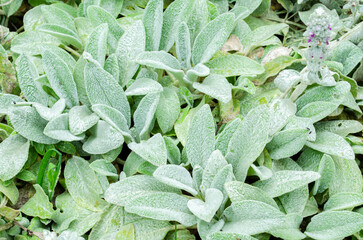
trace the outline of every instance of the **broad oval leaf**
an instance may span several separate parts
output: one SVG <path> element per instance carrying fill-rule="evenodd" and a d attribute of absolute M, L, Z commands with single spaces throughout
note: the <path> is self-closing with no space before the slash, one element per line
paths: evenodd
<path fill-rule="evenodd" d="M 12 178 L 20 172 L 26 162 L 28 158 L 28 154 L 30 145 L 29 141 L 20 135 L 18 133 L 7 138 L 0 143 L 0 178 L 2 181 L 6 181 Z"/>
<path fill-rule="evenodd" d="M 239 55 L 233 55 L 229 54 L 229 55 L 218 57 L 204 64 L 210 68 L 211 73 L 219 74 L 225 77 L 236 76 L 249 76 L 258 75 L 264 73 L 265 69 L 261 65 L 254 61 L 249 58 Z"/>
<path fill-rule="evenodd" d="M 89 38 L 88 43 L 85 48 L 85 51 L 91 54 L 92 57 L 102 66 L 104 66 L 107 49 L 107 45 L 108 25 L 104 23 L 95 28 L 95 29 L 92 33 Z"/>
<path fill-rule="evenodd" d="M 226 42 L 234 27 L 234 14 L 230 13 L 225 13 L 220 15 L 216 18 L 210 22 L 202 30 L 196 37 L 192 51 L 192 60 L 194 65 L 207 62 L 224 44 Z"/>
<path fill-rule="evenodd" d="M 190 212 L 187 206 L 188 199 L 178 194 L 172 193 L 162 192 L 164 193 L 151 193 L 143 195 L 136 197 L 131 201 L 126 204 L 125 209 L 126 211 L 137 214 L 144 217 L 151 218 L 157 220 L 161 220 L 176 221 L 186 226 L 191 226 L 196 224 L 197 220 L 195 216 Z"/>
<path fill-rule="evenodd" d="M 161 33 L 163 24 L 163 1 L 161 0 L 150 0 L 147 5 L 145 9 L 145 11 L 143 15 L 143 24 L 145 28 L 146 38 L 146 51 L 157 51 L 159 48 L 160 41 L 161 37 Z"/>
<path fill-rule="evenodd" d="M 203 167 L 205 166 L 210 156 L 214 149 L 215 143 L 215 126 L 214 121 L 209 105 L 205 104 L 196 113 L 192 119 L 188 134 L 185 148 L 186 150 L 186 154 L 192 166 L 199 165 Z"/>
<path fill-rule="evenodd" d="M 232 98 L 232 89 L 230 84 L 226 78 L 222 76 L 216 74 L 212 74 L 210 75 L 204 79 L 202 83 L 195 82 L 193 83 L 193 87 L 199 91 L 208 95 L 224 103 L 225 103 L 229 102 Z"/>
<path fill-rule="evenodd" d="M 122 113 L 126 119 L 129 126 L 131 121 L 130 116 L 130 107 L 128 101 L 124 92 L 122 88 L 113 77 L 113 76 L 103 69 L 98 65 L 92 62 L 88 62 L 85 67 L 85 82 L 87 94 L 89 101 L 93 104 L 104 104 L 112 107 L 116 109 Z"/>
<path fill-rule="evenodd" d="M 278 133 L 274 136 L 270 143 L 267 144 L 266 147 L 272 159 L 280 159 L 290 157 L 296 154 L 302 149 L 306 142 L 308 134 L 308 130 L 306 129 L 293 129 L 289 130 L 285 130 Z"/>
<path fill-rule="evenodd" d="M 173 129 L 174 124 L 178 118 L 181 109 L 180 105 L 180 101 L 178 96 L 176 92 L 172 89 L 167 87 L 165 87 L 160 95 L 160 97 L 157 108 L 155 113 L 158 124 L 161 129 L 163 133 L 165 133 Z"/>
<path fill-rule="evenodd" d="M 194 2 L 193 0 L 177 0 L 172 2 L 165 11 L 163 18 L 162 31 L 159 48 L 160 50 L 169 51 L 172 46 L 173 46 L 178 29 L 181 22 L 186 20 L 192 12 L 192 9 Z"/>
<path fill-rule="evenodd" d="M 165 165 L 157 168 L 153 175 L 155 178 L 164 183 L 173 187 L 181 189 L 190 193 L 193 195 L 197 195 L 197 191 L 194 188 L 193 184 L 193 180 L 190 174 L 184 167 L 177 165 Z"/>
<path fill-rule="evenodd" d="M 163 91 L 163 87 L 156 81 L 152 80 L 154 79 L 146 78 L 138 78 L 127 88 L 125 92 L 126 96 L 134 96 L 145 95 L 149 93 L 158 93 Z"/>
<path fill-rule="evenodd" d="M 347 193 L 342 192 L 332 195 L 325 204 L 324 207 L 324 211 L 330 211 L 343 210 L 347 209 L 348 210 L 358 206 L 363 205 L 363 194 L 361 193 L 351 193 L 347 192 Z"/>
<path fill-rule="evenodd" d="M 41 86 L 37 81 L 36 83 L 36 78 L 39 77 L 36 67 L 28 55 L 21 55 L 18 60 L 17 66 L 16 70 L 17 70 L 18 81 L 21 89 L 24 95 L 28 101 L 33 102 L 38 102 L 46 106 L 48 102 L 48 96 L 41 87 Z"/>
<path fill-rule="evenodd" d="M 100 195 L 103 191 L 95 173 L 89 166 L 88 162 L 81 158 L 75 156 L 67 161 L 64 172 L 65 182 L 68 191 L 76 203 L 83 207 L 93 211 L 100 211 L 104 207 L 106 203 L 101 199 Z"/>
<path fill-rule="evenodd" d="M 50 51 L 46 50 L 42 55 L 43 59 L 43 63 L 46 74 L 50 84 L 54 91 L 60 98 L 65 98 L 67 107 L 71 107 L 79 104 L 77 89 L 74 81 L 72 73 L 65 62 L 61 58 Z"/>
<path fill-rule="evenodd" d="M 84 106 L 76 106 L 70 109 L 69 114 L 69 128 L 71 133 L 75 135 L 78 135 L 85 132 L 93 126 L 98 122 L 99 118 L 96 114 L 91 112 L 88 108 L 89 107 L 82 105 Z"/>
<path fill-rule="evenodd" d="M 233 204 L 224 211 L 224 215 L 228 221 L 223 228 L 223 232 L 229 232 L 250 235 L 261 233 L 268 231 L 274 228 L 283 223 L 285 219 L 285 215 L 277 209 L 265 203 L 252 200 L 244 200 Z"/>
<path fill-rule="evenodd" d="M 305 232 L 306 235 L 314 239 L 322 240 L 331 239 L 341 239 L 349 236 L 359 231 L 363 228 L 363 215 L 358 213 L 347 211 L 331 211 L 327 212 L 324 212 L 317 215 L 312 218 L 310 223 L 309 223 Z"/>
<path fill-rule="evenodd" d="M 136 175 L 122 179 L 118 182 L 110 184 L 109 188 L 105 191 L 105 198 L 107 202 L 121 206 L 125 206 L 128 202 L 132 202 L 134 197 L 136 197 L 154 192 L 160 193 L 163 192 L 167 192 L 180 193 L 180 190 L 165 184 L 159 181 L 155 178 L 151 176 L 145 175 Z"/>
<path fill-rule="evenodd" d="M 51 138 L 56 139 L 62 141 L 69 141 L 67 142 L 76 141 L 84 140 L 85 134 L 81 134 L 77 136 L 71 133 L 69 129 L 69 114 L 61 114 L 55 118 L 50 121 L 49 121 L 44 130 L 44 134 Z"/>
<path fill-rule="evenodd" d="M 91 135 L 83 145 L 83 150 L 91 154 L 104 154 L 110 151 L 120 147 L 124 143 L 124 139 L 122 134 L 108 123 L 100 119 L 97 124 L 91 129 Z"/>
<path fill-rule="evenodd" d="M 257 181 L 253 185 L 263 190 L 272 197 L 277 197 L 306 185 L 320 178 L 320 174 L 316 172 L 308 171 L 296 171 L 285 170 L 279 171 L 274 173 L 274 174 L 270 179 Z"/>
<path fill-rule="evenodd" d="M 317 132 L 316 140 L 313 142 L 306 142 L 306 145 L 311 148 L 318 151 L 336 156 L 341 157 L 348 159 L 353 160 L 355 159 L 355 155 L 353 150 L 347 141 L 342 137 L 336 134 L 329 132 L 324 132 Z"/>
<path fill-rule="evenodd" d="M 43 132 L 48 122 L 41 117 L 33 107 L 27 106 L 17 106 L 13 107 L 9 113 L 9 117 L 12 124 L 17 132 L 24 137 L 30 140 L 38 143 L 49 144 L 54 144 L 60 141 L 47 137 Z"/>
<path fill-rule="evenodd" d="M 139 143 L 137 143 L 133 142 L 128 145 L 131 150 L 133 151 L 145 160 L 156 166 L 158 166 L 165 165 L 167 161 L 167 151 L 165 143 L 163 137 L 158 133 L 146 141 Z"/>

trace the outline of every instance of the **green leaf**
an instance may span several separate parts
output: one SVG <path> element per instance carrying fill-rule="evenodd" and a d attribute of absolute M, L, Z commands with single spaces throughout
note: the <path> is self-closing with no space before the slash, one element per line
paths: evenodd
<path fill-rule="evenodd" d="M 240 124 L 241 124 L 241 120 L 240 118 L 236 118 L 228 123 L 221 133 L 220 132 L 217 136 L 216 143 L 216 149 L 220 150 L 224 156 L 225 155 L 226 155 L 228 147 L 230 140 Z"/>
<path fill-rule="evenodd" d="M 237 239 L 242 240 L 254 240 L 257 238 L 253 238 L 253 237 L 241 234 L 233 233 L 215 232 L 216 233 L 209 234 L 206 239 L 209 240 L 233 240 Z"/>
<path fill-rule="evenodd" d="M 268 108 L 264 105 L 260 105 L 249 112 L 237 129 L 234 133 L 230 141 L 226 155 L 227 161 L 232 164 L 237 180 L 244 181 L 246 177 L 248 169 L 250 166 L 257 158 L 260 155 L 268 141 L 269 134 L 270 120 L 270 112 Z"/>
<path fill-rule="evenodd" d="M 37 71 L 36 67 L 32 61 L 31 60 L 29 56 L 25 55 L 21 55 L 18 60 L 17 69 L 16 67 L 17 72 L 18 80 L 22 92 L 28 101 L 33 102 L 38 102 L 42 104 L 47 105 L 48 101 L 48 97 L 47 95 L 36 80 L 36 79 L 39 75 Z"/>
<path fill-rule="evenodd" d="M 118 43 L 118 48 L 117 46 L 116 54 L 120 57 L 127 57 L 133 60 L 135 59 L 138 54 L 142 53 L 145 49 L 145 31 L 142 20 L 137 20 L 139 21 L 134 22 L 131 26 L 127 28 L 125 32 L 121 37 Z"/>
<path fill-rule="evenodd" d="M 330 155 L 324 154 L 322 158 L 321 159 L 319 166 L 319 173 L 322 177 L 316 181 L 313 189 L 313 193 L 314 195 L 317 193 L 321 193 L 327 189 L 334 178 L 335 173 L 336 171 L 334 162 Z"/>
<path fill-rule="evenodd" d="M 45 193 L 41 186 L 35 183 L 34 187 L 36 191 L 35 195 L 31 198 L 22 206 L 20 210 L 24 213 L 29 216 L 38 217 L 42 219 L 50 219 L 56 211 L 53 208 L 53 204 L 49 202 L 48 197 Z"/>
<path fill-rule="evenodd" d="M 169 222 L 164 221 L 160 221 L 151 219 L 144 218 L 142 219 L 137 221 L 133 223 L 135 228 L 136 239 L 134 240 L 141 240 L 149 238 L 152 239 L 159 240 L 163 240 L 165 236 L 172 226 Z"/>
<path fill-rule="evenodd" d="M 133 96 L 146 95 L 149 93 L 159 93 L 163 91 L 163 87 L 156 81 L 152 80 L 154 79 L 146 78 L 138 78 L 127 88 L 125 92 L 126 96 Z"/>
<path fill-rule="evenodd" d="M 148 140 L 140 143 L 137 143 L 133 142 L 128 145 L 128 147 L 145 160 L 156 166 L 158 166 L 165 165 L 167 161 L 167 151 L 165 143 L 163 137 L 158 133 L 152 137 Z"/>
<path fill-rule="evenodd" d="M 298 171 L 285 170 L 279 171 L 274 173 L 272 177 L 266 180 L 261 180 L 254 183 L 253 185 L 260 188 L 272 197 L 277 197 L 306 185 L 320 178 L 320 174 L 316 172 L 310 171 Z"/>
<path fill-rule="evenodd" d="M 278 207 L 275 201 L 264 191 L 259 188 L 253 186 L 248 184 L 237 181 L 231 181 L 227 183 L 226 182 L 225 187 L 226 191 L 232 203 L 237 203 L 244 200 L 254 200 L 256 201 L 265 203 L 277 209 Z"/>
<path fill-rule="evenodd" d="M 61 115 L 64 110 L 66 106 L 66 101 L 62 98 L 55 102 L 54 105 L 50 108 L 37 103 L 34 103 L 33 105 L 41 117 L 46 120 L 49 121 Z"/>
<path fill-rule="evenodd" d="M 103 159 L 98 159 L 100 160 L 96 160 L 90 164 L 90 168 L 92 168 L 95 172 L 100 174 L 104 176 L 109 176 L 118 177 L 117 171 L 115 167 L 112 164 L 112 163 L 107 162 Z"/>
<path fill-rule="evenodd" d="M 43 46 L 48 44 L 50 45 L 59 46 L 62 42 L 55 37 L 45 33 L 37 31 L 26 31 L 26 32 L 19 33 L 21 34 L 15 36 L 13 40 L 11 42 L 11 51 L 16 52 L 14 53 L 33 55 L 38 55 L 43 53 Z"/>
<path fill-rule="evenodd" d="M 214 121 L 209 105 L 205 104 L 196 113 L 192 119 L 188 134 L 185 148 L 188 159 L 193 167 L 197 165 L 204 167 L 214 149 L 215 143 L 215 126 Z"/>
<path fill-rule="evenodd" d="M 307 118 L 310 118 L 314 123 L 317 122 L 326 117 L 335 111 L 338 107 L 336 103 L 321 101 L 317 101 L 315 102 L 309 103 L 296 113 L 296 116 Z"/>
<path fill-rule="evenodd" d="M 234 27 L 234 15 L 231 13 L 225 13 L 220 15 L 216 18 L 210 22 L 202 30 L 196 37 L 192 51 L 192 60 L 194 65 L 207 62 L 224 44 L 226 42 Z"/>
<path fill-rule="evenodd" d="M 103 213 L 101 217 L 101 220 L 93 227 L 91 232 L 89 236 L 89 240 L 96 240 L 100 239 L 106 235 L 107 235 L 107 233 L 113 232 L 117 229 L 118 229 L 123 225 L 125 214 L 124 210 L 122 207 L 114 205 L 110 205 Z"/>
<path fill-rule="evenodd" d="M 231 86 L 227 79 L 224 77 L 219 75 L 213 74 L 210 75 L 204 79 L 202 83 L 195 82 L 193 83 L 193 87 L 199 91 L 217 99 L 217 100 L 222 102 L 225 103 L 229 102 L 232 98 L 232 91 Z"/>
<path fill-rule="evenodd" d="M 168 52 L 173 45 L 175 41 L 176 36 L 180 23 L 184 21 L 189 18 L 190 14 L 191 14 L 194 1 L 190 0 L 177 0 L 172 2 L 164 12 L 162 30 L 159 49 Z"/>
<path fill-rule="evenodd" d="M 91 104 L 104 104 L 112 107 L 119 111 L 123 114 L 126 119 L 129 127 L 131 121 L 130 116 L 130 107 L 128 101 L 124 92 L 122 88 L 112 76 L 98 65 L 92 62 L 88 62 L 85 67 L 85 83 L 86 87 L 87 95 Z"/>
<path fill-rule="evenodd" d="M 199 199 L 192 199 L 188 201 L 188 207 L 191 212 L 200 219 L 204 220 L 202 221 L 210 222 L 217 211 L 221 205 L 223 200 L 223 193 L 219 190 L 214 188 L 210 188 L 206 190 L 205 195 L 205 202 Z"/>
<path fill-rule="evenodd" d="M 103 192 L 100 184 L 94 171 L 90 167 L 87 161 L 79 157 L 75 156 L 67 161 L 64 172 L 65 183 L 68 191 L 76 203 L 83 207 L 93 211 L 100 211 L 104 207 L 106 203 L 100 198 L 100 194 Z"/>
<path fill-rule="evenodd" d="M 180 104 L 179 98 L 177 94 L 173 89 L 166 87 L 165 87 L 160 95 L 159 103 L 158 104 L 155 115 L 159 126 L 163 133 L 169 132 L 169 131 L 173 129 L 174 124 L 178 118 L 181 109 Z"/>
<path fill-rule="evenodd" d="M 363 126 L 359 121 L 353 120 L 335 120 L 333 121 L 325 121 L 319 122 L 315 124 L 316 129 L 321 132 L 326 131 L 334 133 L 343 137 L 346 137 L 348 134 L 355 133 L 359 132 L 363 130 Z"/>
<path fill-rule="evenodd" d="M 9 3 L 3 6 L 2 7 L 2 8 L 6 15 L 8 17 L 12 16 L 15 12 L 16 13 L 21 6 L 23 1 L 21 0 L 14 0 L 10 2 L 7 0 L 1 0 L 0 3 L 2 4 Z"/>
<path fill-rule="evenodd" d="M 265 25 L 257 28 L 249 33 L 242 39 L 241 38 L 241 42 L 244 48 L 244 51 L 247 53 L 254 48 L 258 47 L 259 46 L 266 40 L 273 36 L 282 30 L 289 27 L 288 26 L 288 25 L 284 23 L 279 23 L 281 24 Z"/>
<path fill-rule="evenodd" d="M 85 48 L 85 51 L 91 54 L 92 57 L 102 66 L 104 66 L 107 49 L 107 43 L 108 27 L 107 23 L 103 23 L 105 24 L 101 24 L 97 27 L 94 30 L 90 36 L 87 44 Z"/>
<path fill-rule="evenodd" d="M 76 29 L 74 24 L 73 17 L 65 11 L 53 5 L 42 5 L 41 8 L 43 14 L 48 23 L 53 24 L 58 24 L 76 33 Z"/>
<path fill-rule="evenodd" d="M 324 132 L 317 132 L 316 140 L 313 142 L 306 142 L 306 145 L 311 148 L 321 152 L 336 156 L 341 157 L 348 159 L 353 160 L 355 159 L 355 155 L 353 150 L 347 141 L 342 137 L 336 134 L 329 132 Z"/>
<path fill-rule="evenodd" d="M 147 5 L 144 12 L 143 17 L 143 25 L 145 26 L 146 40 L 146 51 L 155 51 L 159 50 L 159 46 L 161 37 L 161 33 L 163 24 L 163 1 L 161 0 L 150 0 Z"/>
<path fill-rule="evenodd" d="M 324 207 L 324 211 L 330 211 L 343 210 L 347 209 L 348 210 L 358 206 L 363 205 L 363 194 L 361 193 L 346 193 L 343 192 L 332 195 L 325 204 Z"/>
<path fill-rule="evenodd" d="M 16 103 L 20 102 L 24 102 L 24 100 L 20 97 L 15 95 L 9 94 L 0 94 L 0 114 L 4 114 L 9 115 L 9 112 L 14 105 L 14 101 Z"/>
<path fill-rule="evenodd" d="M 265 70 L 261 65 L 254 61 L 249 58 L 239 55 L 228 55 L 224 56 L 218 57 L 206 63 L 205 65 L 210 68 L 211 73 L 219 74 L 225 77 L 236 76 L 252 76 L 262 74 Z"/>
<path fill-rule="evenodd" d="M 83 48 L 81 40 L 76 33 L 69 29 L 61 25 L 55 24 L 42 24 L 36 28 L 36 30 L 52 35 L 63 41 L 68 44 L 72 45 L 78 49 L 82 49 Z"/>
<path fill-rule="evenodd" d="M 359 231 L 363 228 L 363 215 L 358 213 L 347 211 L 332 211 L 328 212 L 324 212 L 317 215 L 312 218 L 311 221 L 307 227 L 305 234 L 310 237 L 316 239 L 320 240 L 331 239 L 341 239 L 349 236 Z"/>
<path fill-rule="evenodd" d="M 107 11 L 116 18 L 120 14 L 124 1 L 125 0 L 101 0 L 99 3 L 100 6 Z"/>
<path fill-rule="evenodd" d="M 87 14 L 89 18 L 94 26 L 98 26 L 104 23 L 108 24 L 109 31 L 107 41 L 108 39 L 108 45 L 112 48 L 110 49 L 114 51 L 117 48 L 118 42 L 124 31 L 113 16 L 108 12 L 102 8 L 97 6 L 89 6 L 87 9 Z"/>
<path fill-rule="evenodd" d="M 98 116 L 120 132 L 125 136 L 131 139 L 132 139 L 130 130 L 129 129 L 126 118 L 124 116 L 121 112 L 109 106 L 102 104 L 94 104 L 96 105 L 92 105 L 92 109 Z"/>
<path fill-rule="evenodd" d="M 176 193 L 180 193 L 180 190 L 167 185 L 159 181 L 155 178 L 151 176 L 143 175 L 136 175 L 131 177 L 123 178 L 118 182 L 110 184 L 109 188 L 106 190 L 105 197 L 106 201 L 113 204 L 124 206 L 128 203 L 133 201 L 133 198 L 136 197 L 155 192 L 155 193 L 170 192 Z"/>
<path fill-rule="evenodd" d="M 0 192 L 6 196 L 11 202 L 14 206 L 17 202 L 19 197 L 19 192 L 13 180 L 10 184 L 6 184 L 2 181 L 0 179 Z"/>
<path fill-rule="evenodd" d="M 28 140 L 24 138 L 21 135 L 17 134 L 11 136 L 7 138 L 2 142 L 0 144 L 0 178 L 2 181 L 6 181 L 12 178 L 18 174 L 21 170 L 26 162 L 28 158 L 28 153 L 30 144 Z"/>
<path fill-rule="evenodd" d="M 99 118 L 96 114 L 91 112 L 88 108 L 89 107 L 82 105 L 84 106 L 76 106 L 70 109 L 69 114 L 69 128 L 71 133 L 75 135 L 78 135 L 85 132 L 93 126 L 98 122 Z"/>
<path fill-rule="evenodd" d="M 182 68 L 186 69 L 190 69 L 191 67 L 191 45 L 190 32 L 188 27 L 186 23 L 183 21 L 180 25 L 177 33 L 176 42 L 175 47 L 176 45 L 176 53 L 177 57 L 181 63 Z"/>
<path fill-rule="evenodd" d="M 146 139 L 150 132 L 152 127 L 153 127 L 153 122 L 154 116 L 156 111 L 160 96 L 160 94 L 156 93 L 149 93 L 142 99 L 134 113 L 134 125 L 136 130 L 140 137 L 140 139 Z"/>
<path fill-rule="evenodd" d="M 161 69 L 172 72 L 173 73 L 179 74 L 179 75 L 183 73 L 179 62 L 175 57 L 168 53 L 164 51 L 153 51 L 151 52 L 144 52 L 138 55 L 136 59 L 136 62 L 142 65 L 159 69 Z"/>
<path fill-rule="evenodd" d="M 61 58 L 50 51 L 46 50 L 42 56 L 44 68 L 48 79 L 51 86 L 54 91 L 60 98 L 65 98 L 67 107 L 71 107 L 79 104 L 77 89 L 73 77 L 72 73 L 66 64 Z"/>
<path fill-rule="evenodd" d="M 167 148 L 167 152 L 168 158 L 169 163 L 178 165 L 179 164 L 181 163 L 181 157 L 180 150 L 177 145 L 179 143 L 175 140 L 167 136 L 163 136 Z"/>
<path fill-rule="evenodd" d="M 141 216 L 157 220 L 161 220 L 176 221 L 186 226 L 191 226 L 196 224 L 197 220 L 195 216 L 190 212 L 187 206 L 188 199 L 178 194 L 172 193 L 162 192 L 164 193 L 151 193 L 143 195 L 133 198 L 133 201 L 128 202 L 125 207 L 126 211 L 137 214 Z"/>
<path fill-rule="evenodd" d="M 228 165 L 228 164 L 221 152 L 218 150 L 214 150 L 211 154 L 207 162 L 203 171 L 202 180 L 200 188 L 202 193 L 204 194 L 208 188 L 210 188 L 213 182 L 216 177 L 224 167 Z"/>
<path fill-rule="evenodd" d="M 49 144 L 54 144 L 58 142 L 58 140 L 53 139 L 45 135 L 43 131 L 46 126 L 48 122 L 42 118 L 33 107 L 27 106 L 17 106 L 13 107 L 9 113 L 9 117 L 12 124 L 15 130 L 21 135 L 26 138 L 30 140 L 38 143 Z"/>
<path fill-rule="evenodd" d="M 361 193 L 363 186 L 363 180 L 361 172 L 358 165 L 355 160 L 351 160 L 338 157 L 332 156 L 333 160 L 334 160 L 336 172 L 335 173 L 334 178 L 329 187 L 329 195 L 333 195 L 340 192 L 354 192 Z"/>
<path fill-rule="evenodd" d="M 44 134 L 51 138 L 56 139 L 62 141 L 70 141 L 68 142 L 75 141 L 79 141 L 84 139 L 85 135 L 86 134 L 81 134 L 77 136 L 71 133 L 69 129 L 69 114 L 61 114 L 55 118 L 48 122 L 48 123 L 44 129 Z"/>
<path fill-rule="evenodd" d="M 265 232 L 270 230 L 276 227 L 284 222 L 285 215 L 275 208 L 265 203 L 252 200 L 244 200 L 233 204 L 224 211 L 224 215 L 228 221 L 223 228 L 223 232 L 229 232 L 243 234 L 248 235 L 252 235 Z"/>
<path fill-rule="evenodd" d="M 308 134 L 308 130 L 306 129 L 293 129 L 289 130 L 285 130 L 278 133 L 274 136 L 272 140 L 268 143 L 266 147 L 272 159 L 280 159 L 290 157 L 298 153 L 303 147 L 305 145 Z"/>
<path fill-rule="evenodd" d="M 99 120 L 97 124 L 90 129 L 91 135 L 83 145 L 83 150 L 91 154 L 104 154 L 110 151 L 121 147 L 124 142 L 123 135 L 119 131 L 103 120 Z"/>
<path fill-rule="evenodd" d="M 155 172 L 154 171 L 153 176 L 161 182 L 176 188 L 181 189 L 190 193 L 193 195 L 197 195 L 197 191 L 194 188 L 193 184 L 193 180 L 190 174 L 184 167 L 176 165 L 165 165 L 157 168 Z"/>

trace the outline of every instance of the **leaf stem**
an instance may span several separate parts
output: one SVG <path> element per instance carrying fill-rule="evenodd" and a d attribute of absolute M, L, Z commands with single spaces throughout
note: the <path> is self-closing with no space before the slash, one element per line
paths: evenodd
<path fill-rule="evenodd" d="M 63 45 L 61 45 L 61 47 L 74 55 L 79 58 L 81 57 L 81 54 L 76 51 L 73 49 L 67 46 Z"/>
<path fill-rule="evenodd" d="M 18 222 L 17 221 L 13 221 L 14 224 L 18 226 L 25 231 L 26 231 L 29 236 L 35 236 L 42 240 L 44 240 L 44 237 L 42 233 L 38 232 L 34 232 L 27 228 L 23 226 Z"/>

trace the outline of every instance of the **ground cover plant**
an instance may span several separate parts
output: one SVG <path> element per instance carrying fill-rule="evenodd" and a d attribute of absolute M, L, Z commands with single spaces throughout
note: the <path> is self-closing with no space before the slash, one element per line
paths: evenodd
<path fill-rule="evenodd" d="M 363 239 L 363 185 L 361 156 L 363 152 L 362 120 L 363 92 L 363 25 L 361 18 L 363 3 L 357 0 L 86 0 L 58 1 L 54 0 L 0 0 L 0 90 L 0 239 L 101 240 L 176 240 L 329 239 Z"/>

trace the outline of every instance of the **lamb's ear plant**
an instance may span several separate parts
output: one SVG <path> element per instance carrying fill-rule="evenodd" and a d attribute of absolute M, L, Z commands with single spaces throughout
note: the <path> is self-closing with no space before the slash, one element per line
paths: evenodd
<path fill-rule="evenodd" d="M 363 185 L 361 155 L 363 154 L 362 119 L 363 93 L 361 20 L 362 4 L 358 1 L 292 1 L 242 0 L 164 0 L 134 1 L 129 0 L 42 1 L 0 1 L 0 19 L 2 23 L 0 36 L 0 239 L 95 240 L 123 239 L 130 240 L 182 240 L 321 239 L 362 239 L 363 219 Z M 16 29 L 23 14 L 23 27 Z"/>

